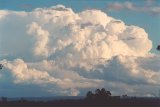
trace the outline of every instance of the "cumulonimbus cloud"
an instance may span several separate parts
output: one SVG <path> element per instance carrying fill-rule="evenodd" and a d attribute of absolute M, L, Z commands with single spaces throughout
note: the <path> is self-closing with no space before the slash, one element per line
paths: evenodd
<path fill-rule="evenodd" d="M 150 50 L 152 47 L 152 43 L 144 29 L 137 26 L 127 25 L 122 21 L 109 16 L 105 13 L 99 10 L 86 10 L 76 14 L 71 8 L 67 8 L 61 4 L 50 8 L 39 8 L 29 12 L 20 12 L 4 10 L 0 10 L 0 29 L 1 47 L 0 51 L 6 54 L 0 62 L 4 64 L 5 70 L 11 74 L 13 84 L 36 84 L 45 89 L 49 93 L 55 94 L 56 93 L 68 95 L 76 95 L 81 94 L 81 90 L 85 90 L 93 88 L 105 87 L 113 90 L 113 93 L 118 94 L 122 91 L 116 89 L 116 87 L 120 88 L 120 87 L 130 95 L 142 92 L 141 88 L 136 87 L 139 84 L 144 85 L 148 85 L 149 89 L 143 92 L 143 95 L 150 93 L 153 85 L 158 87 L 160 81 L 156 75 L 160 75 L 158 69 L 153 69 L 154 65 L 146 66 L 148 59 L 155 60 L 158 56 L 150 54 Z M 6 77 L 6 73 L 2 73 L 2 78 Z M 117 84 L 123 84 L 121 86 Z M 58 91 L 53 91 L 55 89 Z"/>

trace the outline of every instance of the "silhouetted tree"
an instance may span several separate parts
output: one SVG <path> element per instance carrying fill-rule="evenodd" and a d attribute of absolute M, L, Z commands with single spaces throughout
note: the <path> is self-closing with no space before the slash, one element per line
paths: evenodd
<path fill-rule="evenodd" d="M 95 92 L 95 97 L 99 97 L 101 94 L 101 90 L 100 89 L 96 89 Z"/>
<path fill-rule="evenodd" d="M 3 67 L 2 63 L 1 65 L 0 63 L 0 69 L 4 68 Z"/>
<path fill-rule="evenodd" d="M 103 89 L 96 89 L 95 92 L 96 93 L 92 93 L 90 90 L 86 95 L 87 99 L 98 99 L 98 100 L 110 98 L 111 96 L 111 95 L 110 91 L 106 91 L 105 88 L 101 88 Z"/>
<path fill-rule="evenodd" d="M 110 96 L 110 92 L 107 91 L 103 88 L 102 87 L 100 94 L 104 96 Z"/>
<path fill-rule="evenodd" d="M 98 89 L 96 90 L 96 94 L 98 94 L 100 96 L 110 97 L 111 95 L 110 91 L 106 91 L 105 88 L 100 89 L 102 90 Z"/>
<path fill-rule="evenodd" d="M 110 91 L 106 91 L 107 96 L 110 97 L 111 96 L 111 92 Z"/>
<path fill-rule="evenodd" d="M 157 48 L 158 51 L 160 51 L 160 45 L 158 45 Z"/>
<path fill-rule="evenodd" d="M 88 91 L 86 95 L 87 99 L 93 99 L 94 95 L 92 92 L 93 91 Z"/>

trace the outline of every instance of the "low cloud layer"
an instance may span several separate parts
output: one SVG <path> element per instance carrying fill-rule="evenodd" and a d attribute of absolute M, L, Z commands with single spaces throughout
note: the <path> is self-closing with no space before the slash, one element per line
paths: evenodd
<path fill-rule="evenodd" d="M 61 4 L 50 8 L 39 8 L 29 12 L 20 11 L 20 12 L 4 10 L 0 10 L 0 27 L 1 49 L 0 47 L 1 63 L 5 66 L 1 73 L 0 79 L 3 80 L 2 85 L 9 84 L 14 87 L 24 84 L 32 89 L 32 86 L 36 86 L 41 88 L 43 92 L 53 95 L 82 95 L 86 90 L 104 87 L 107 89 L 112 90 L 112 93 L 116 95 L 118 94 L 139 95 L 145 96 L 146 95 L 152 95 L 160 86 L 160 79 L 158 78 L 160 75 L 158 63 L 160 63 L 159 56 L 149 53 L 152 47 L 152 43 L 144 29 L 137 26 L 127 25 L 122 21 L 109 16 L 105 13 L 99 10 L 85 10 L 79 13 L 75 13 L 71 8 L 67 8 Z M 142 86 L 146 87 L 145 91 Z M 39 94 L 40 97 L 43 94 Z"/>

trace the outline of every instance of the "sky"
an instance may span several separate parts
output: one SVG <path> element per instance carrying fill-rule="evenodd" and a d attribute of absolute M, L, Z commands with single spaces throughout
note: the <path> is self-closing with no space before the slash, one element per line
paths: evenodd
<path fill-rule="evenodd" d="M 159 27 L 160 29 L 160 1 L 156 0 L 80 0 L 82 1 L 74 0 L 26 0 L 0 0 L 0 61 L 4 66 L 0 73 L 0 96 L 17 97 L 51 96 L 78 96 L 85 95 L 88 90 L 94 90 L 97 88 L 106 88 L 106 90 L 110 90 L 113 95 L 120 95 L 125 94 L 133 96 L 157 96 L 160 88 L 160 58 L 159 53 L 156 49 L 157 45 L 160 44 Z"/>

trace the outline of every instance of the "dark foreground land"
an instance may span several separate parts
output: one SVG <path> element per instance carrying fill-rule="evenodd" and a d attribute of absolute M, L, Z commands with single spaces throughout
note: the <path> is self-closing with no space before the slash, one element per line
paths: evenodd
<path fill-rule="evenodd" d="M 0 102 L 0 107 L 160 107 L 160 99 L 144 98 L 128 98 L 124 99 L 120 98 L 116 98 L 112 97 L 113 98 L 103 99 L 86 99 L 66 100 L 62 100 L 46 101 L 29 101 L 25 100 L 13 101 L 6 101 Z"/>
<path fill-rule="evenodd" d="M 85 98 L 77 99 L 70 99 L 52 100 L 44 101 L 46 100 L 40 101 L 28 100 L 23 98 L 19 100 L 13 101 L 9 100 L 8 101 L 6 97 L 2 97 L 0 103 L 0 107 L 160 107 L 160 98 L 148 98 L 128 97 L 127 95 L 119 96 L 111 96 L 111 95 L 110 91 L 106 91 L 103 87 L 100 91 L 100 89 L 95 90 L 95 93 L 93 93 L 90 91 L 87 93 Z"/>

